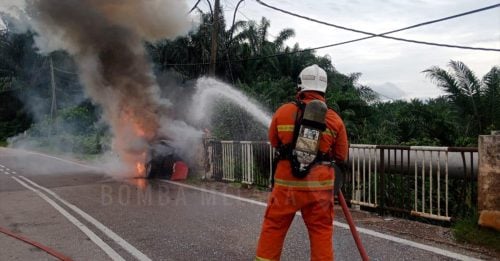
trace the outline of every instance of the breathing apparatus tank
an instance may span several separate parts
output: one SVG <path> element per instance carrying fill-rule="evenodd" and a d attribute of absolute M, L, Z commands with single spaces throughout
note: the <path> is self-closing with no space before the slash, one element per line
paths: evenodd
<path fill-rule="evenodd" d="M 298 171 L 303 174 L 298 174 L 299 177 L 307 175 L 308 169 L 313 162 L 315 161 L 318 154 L 319 143 L 322 133 L 326 128 L 326 124 L 325 120 L 327 111 L 328 109 L 326 104 L 319 100 L 314 100 L 306 104 L 303 114 L 303 116 L 300 122 L 298 135 L 292 153 L 296 158 L 295 166 L 298 163 Z"/>

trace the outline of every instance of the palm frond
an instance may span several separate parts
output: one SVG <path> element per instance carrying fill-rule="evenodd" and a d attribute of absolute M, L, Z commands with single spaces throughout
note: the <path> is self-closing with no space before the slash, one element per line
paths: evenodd
<path fill-rule="evenodd" d="M 270 21 L 264 17 L 262 17 L 261 21 L 258 28 L 258 33 L 257 37 L 258 41 L 259 53 L 263 52 L 262 51 L 263 46 L 265 43 L 267 39 L 269 27 L 270 27 Z"/>
<path fill-rule="evenodd" d="M 233 35 L 234 35 L 235 32 L 240 30 L 240 31 L 244 30 L 247 26 L 247 21 L 239 20 L 238 22 L 237 20 L 227 32 L 228 34 Z"/>
<path fill-rule="evenodd" d="M 289 28 L 286 28 L 281 31 L 280 32 L 274 41 L 274 43 L 278 49 L 282 49 L 285 41 L 295 36 L 295 32 L 293 29 Z"/>
<path fill-rule="evenodd" d="M 449 64 L 453 70 L 457 79 L 458 87 L 462 89 L 468 96 L 475 96 L 479 94 L 481 90 L 481 85 L 479 80 L 472 70 L 466 65 L 460 61 L 455 61 L 451 60 Z"/>
<path fill-rule="evenodd" d="M 430 79 L 435 83 L 442 89 L 447 93 L 446 97 L 453 99 L 454 97 L 458 97 L 464 95 L 459 87 L 457 82 L 453 76 L 446 71 L 436 66 L 435 66 L 423 71 L 426 75 L 426 77 Z"/>
<path fill-rule="evenodd" d="M 500 87 L 500 66 L 495 66 L 483 77 L 482 81 L 485 87 L 489 90 L 498 90 Z"/>
<path fill-rule="evenodd" d="M 484 86 L 483 99 L 483 103 L 486 108 L 485 110 L 488 121 L 487 123 L 489 127 L 497 129 L 500 128 L 500 66 L 495 66 L 483 77 L 482 81 Z"/>

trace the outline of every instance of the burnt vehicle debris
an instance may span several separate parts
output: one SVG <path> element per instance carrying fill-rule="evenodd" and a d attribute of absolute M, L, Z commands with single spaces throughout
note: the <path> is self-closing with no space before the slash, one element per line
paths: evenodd
<path fill-rule="evenodd" d="M 177 180 L 185 180 L 187 177 L 189 169 L 185 162 L 181 158 L 176 151 L 175 147 L 171 144 L 170 140 L 163 139 L 152 142 L 146 156 L 146 165 L 145 178 L 152 179 L 156 178 L 160 179 Z"/>

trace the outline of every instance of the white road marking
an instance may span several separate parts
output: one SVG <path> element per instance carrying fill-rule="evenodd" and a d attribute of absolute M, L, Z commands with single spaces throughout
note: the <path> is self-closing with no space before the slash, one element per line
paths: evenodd
<path fill-rule="evenodd" d="M 144 261 L 151 261 L 151 259 L 137 249 L 118 235 L 91 216 L 77 207 L 58 196 L 55 192 L 40 185 L 23 176 L 21 176 L 22 179 L 34 186 L 42 190 L 51 195 L 69 208 L 77 213 L 83 218 L 90 223 L 91 223 L 110 238 L 118 244 L 124 249 L 139 260 Z"/>
<path fill-rule="evenodd" d="M 401 238 L 385 234 L 372 230 L 364 228 L 357 227 L 357 229 L 360 234 L 364 234 L 384 239 L 390 241 L 420 249 L 438 254 L 444 256 L 460 260 L 481 261 L 478 259 L 450 251 L 435 247 L 419 243 Z M 164 182 L 175 185 L 216 195 L 241 201 L 256 205 L 267 207 L 266 203 L 254 200 L 232 195 L 198 187 L 180 183 L 166 180 L 161 180 Z M 341 228 L 349 229 L 349 225 L 341 222 L 334 221 L 334 225 Z"/>
<path fill-rule="evenodd" d="M 422 249 L 427 251 L 436 253 L 445 256 L 460 260 L 480 261 L 482 259 L 478 259 L 460 254 L 435 247 L 400 238 L 393 236 L 374 231 L 369 229 L 361 228 L 358 227 L 357 229 L 359 233 L 361 233 L 380 238 L 406 245 L 416 248 Z M 346 229 L 350 229 L 348 225 L 340 222 L 334 221 L 335 225 Z"/>
<path fill-rule="evenodd" d="M 220 192 L 202 188 L 185 184 L 171 181 L 167 180 L 160 180 L 160 181 L 172 184 L 179 186 L 188 188 L 204 192 L 221 196 L 249 203 L 261 206 L 267 206 L 266 202 L 262 202 L 237 196 Z"/>
<path fill-rule="evenodd" d="M 45 154 L 37 152 L 24 150 L 20 149 L 4 148 L 0 148 L 0 150 L 5 150 L 20 151 L 24 152 L 28 154 L 32 154 L 42 156 L 53 159 L 63 162 L 73 164 L 90 169 L 99 171 L 103 171 L 103 170 L 96 167 L 91 166 L 79 163 L 79 162 L 69 160 L 60 158 Z"/>
<path fill-rule="evenodd" d="M 30 190 L 34 192 L 48 203 L 58 211 L 86 235 L 97 245 L 113 260 L 125 261 L 125 259 L 123 258 L 107 244 L 93 232 L 72 215 L 47 196 L 35 188 L 32 187 L 15 177 L 11 177 L 15 180 L 20 184 Z"/>

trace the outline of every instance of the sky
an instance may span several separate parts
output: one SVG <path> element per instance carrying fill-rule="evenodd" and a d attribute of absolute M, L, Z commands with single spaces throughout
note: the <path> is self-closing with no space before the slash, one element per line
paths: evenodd
<path fill-rule="evenodd" d="M 318 55 L 329 55 L 334 66 L 339 72 L 346 74 L 359 72 L 363 74 L 358 82 L 370 87 L 384 96 L 394 99 L 429 98 L 444 94 L 422 71 L 433 66 L 446 67 L 450 60 L 462 61 L 472 69 L 478 77 L 482 77 L 495 65 L 500 65 L 500 52 L 490 52 L 428 46 L 379 38 L 374 38 L 345 45 L 318 50 Z M 265 2 L 283 9 L 335 24 L 375 33 L 379 33 L 480 8 L 499 3 L 498 0 L 337 0 L 292 1 L 278 0 L 262 0 Z M 482 12 L 393 34 L 397 37 L 426 41 L 450 44 L 500 49 L 500 7 Z M 285 28 L 294 28 L 296 35 L 286 43 L 290 45 L 298 43 L 301 48 L 315 47 L 362 37 L 363 35 L 318 24 L 275 11 L 260 5 L 255 0 L 245 0 L 240 6 L 236 20 L 260 20 L 263 15 L 271 21 L 270 40 Z M 229 26 L 238 0 L 220 0 Z M 22 0 L 0 0 L 0 11 L 9 6 Z M 201 0 L 199 7 L 205 12 L 210 12 L 206 0 Z M 191 8 L 197 0 L 185 0 Z"/>
<path fill-rule="evenodd" d="M 404 99 L 436 97 L 444 93 L 428 79 L 422 71 L 433 66 L 446 68 L 450 60 L 458 60 L 464 62 L 480 77 L 487 73 L 494 65 L 500 65 L 500 52 L 490 52 L 454 49 L 421 45 L 379 38 L 374 38 L 355 43 L 319 50 L 317 54 L 330 56 L 336 69 L 345 74 L 357 72 L 363 73 L 359 83 L 367 85 L 384 95 L 394 99 Z M 499 1 L 481 0 L 378 0 L 326 0 L 302 1 L 262 0 L 268 4 L 303 15 L 332 23 L 375 33 L 379 33 L 480 8 L 499 3 Z M 500 7 L 482 12 L 394 34 L 392 36 L 425 41 L 479 47 L 487 47 L 500 49 Z M 262 6 L 252 0 L 246 0 L 240 5 L 236 20 L 259 20 L 263 15 L 271 21 L 270 35 L 277 35 L 283 28 L 293 28 L 297 35 L 288 42 L 289 46 L 298 43 L 302 48 L 315 47 L 361 37 L 365 35 L 345 31 L 318 24 L 275 11 Z M 238 0 L 221 0 L 229 24 Z M 208 12 L 207 2 L 202 0 L 200 4 L 201 9 Z M 189 0 L 191 5 L 197 1 Z"/>

